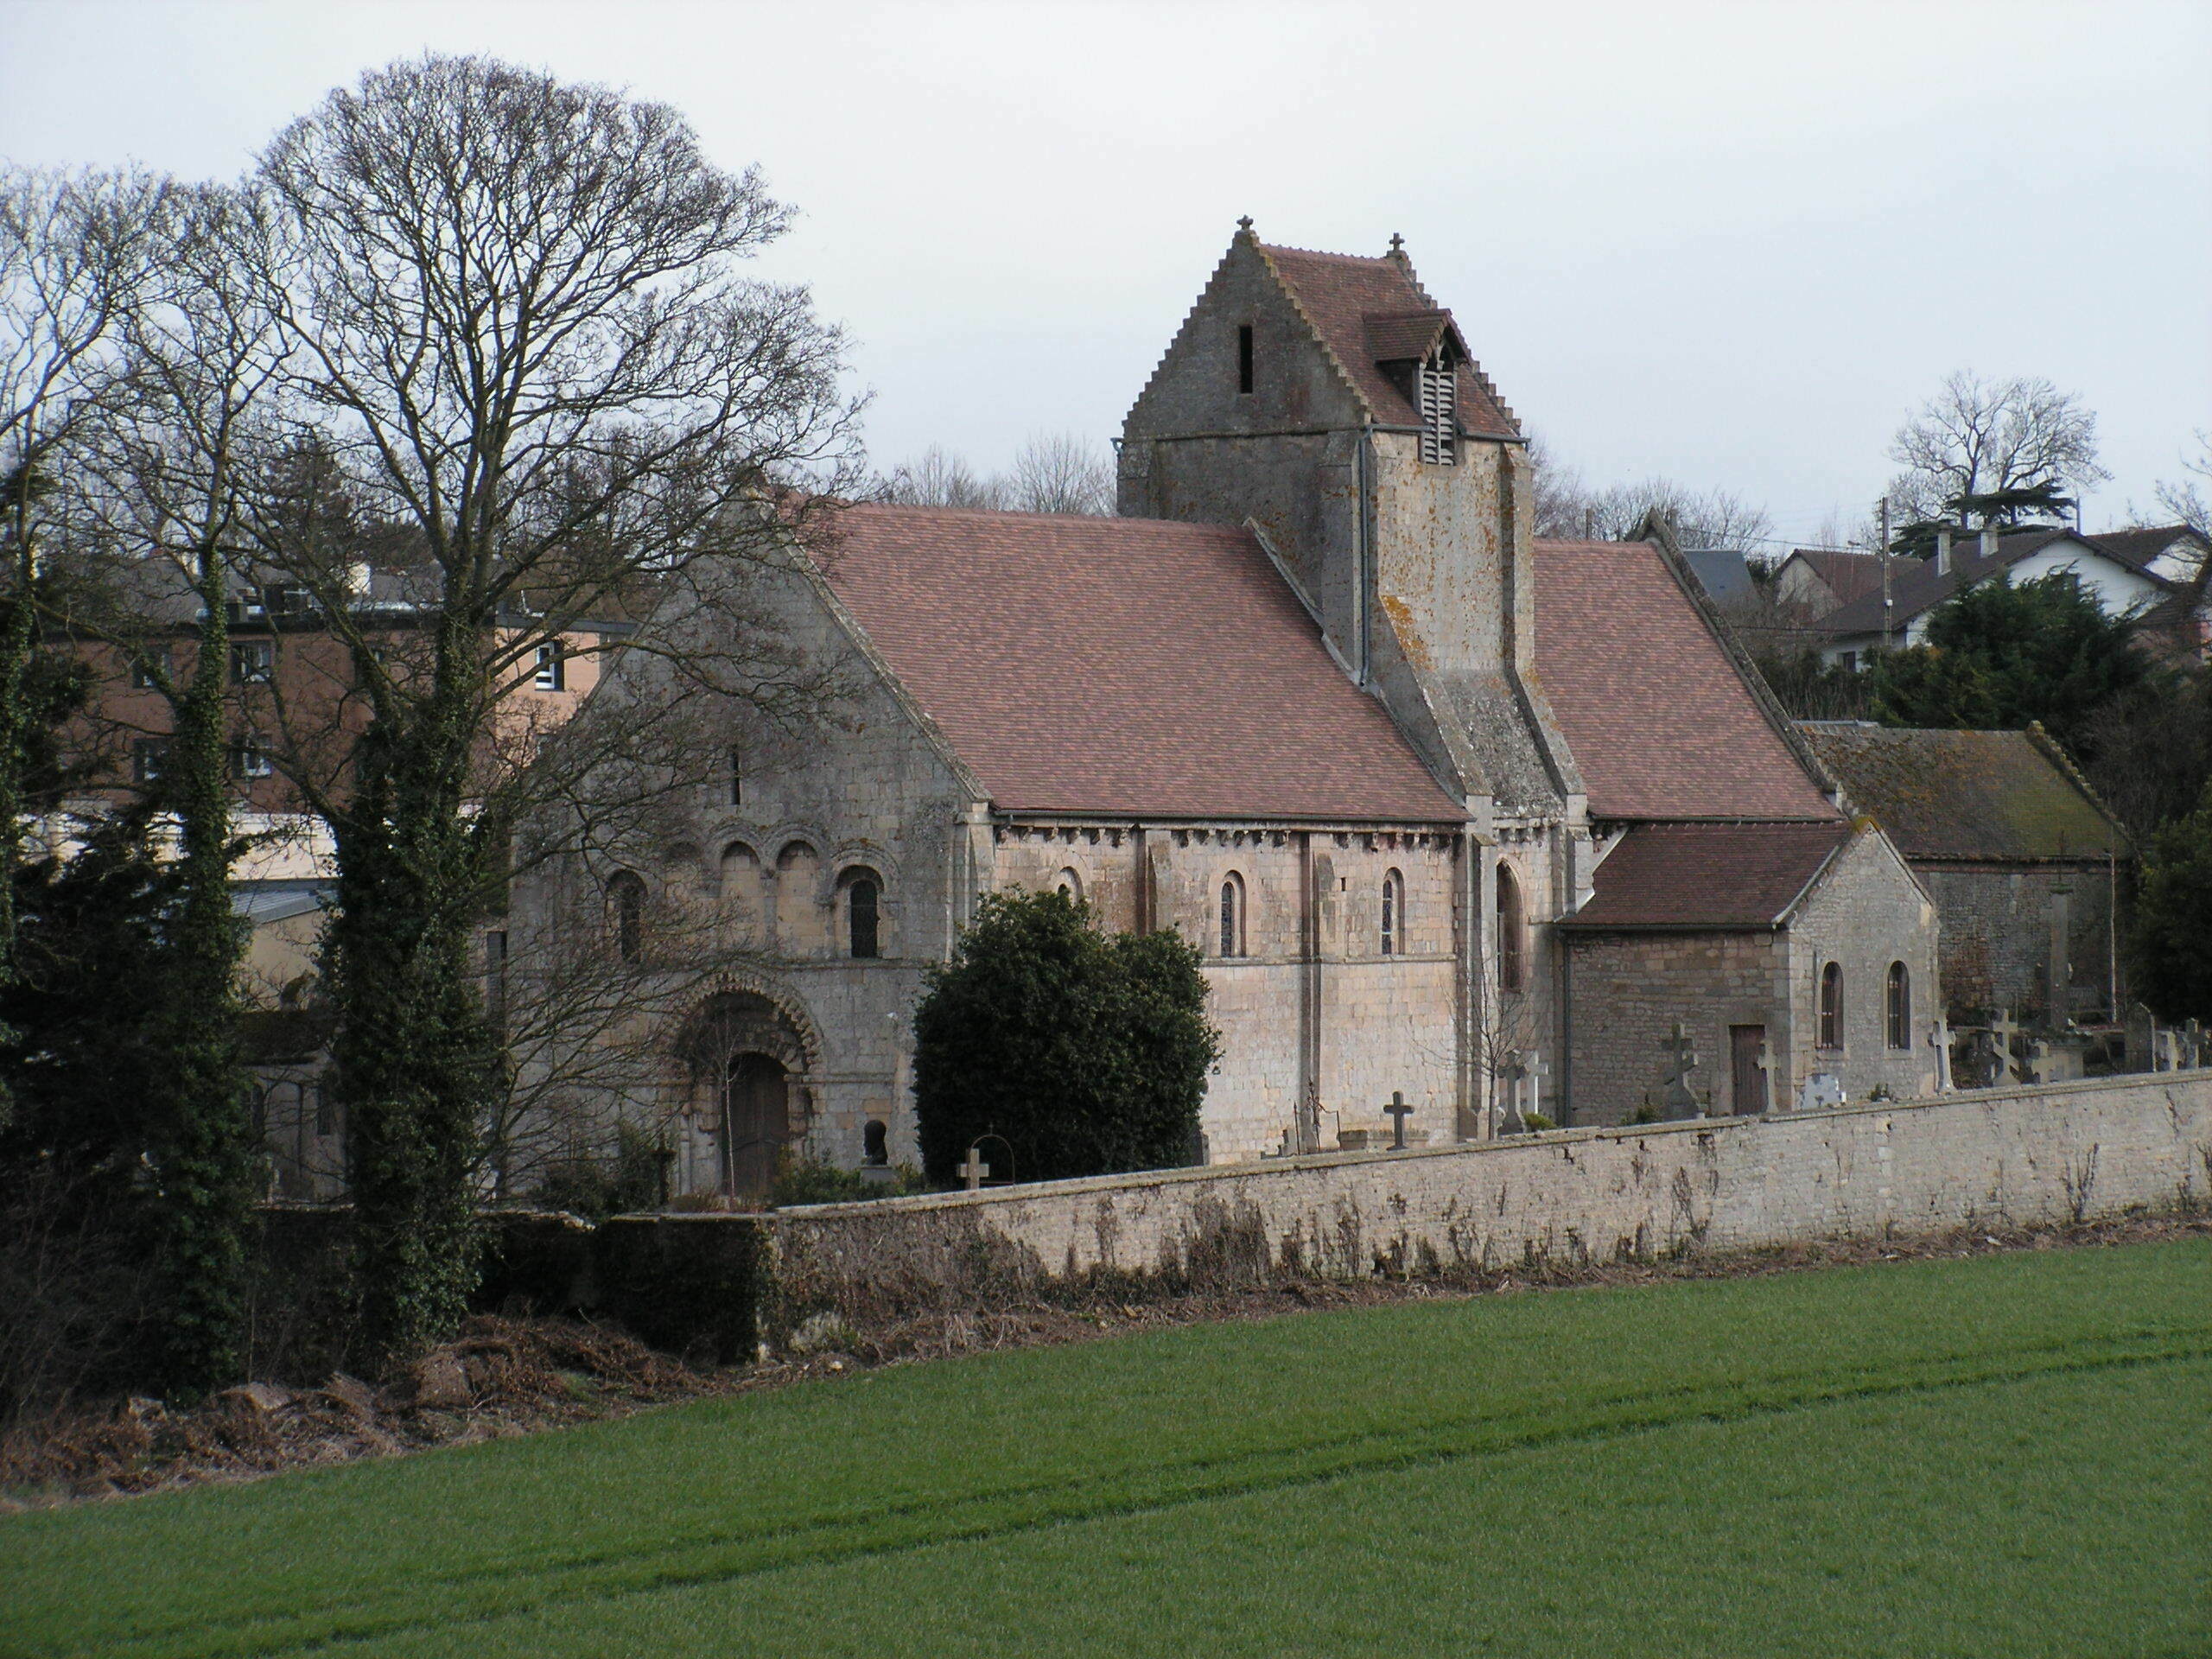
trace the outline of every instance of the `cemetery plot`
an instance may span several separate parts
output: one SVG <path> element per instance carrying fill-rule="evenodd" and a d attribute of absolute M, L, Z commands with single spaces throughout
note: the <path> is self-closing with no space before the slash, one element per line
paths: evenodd
<path fill-rule="evenodd" d="M 296 1652 L 338 1642 L 353 1654 L 1471 1652 L 1982 1654 L 2182 1653 L 2200 1636 L 2211 1548 L 2202 1474 L 2212 1457 L 2212 1239 L 1917 1262 L 1761 1278 L 1414 1304 L 1217 1325 L 866 1373 L 845 1381 L 645 1414 L 618 1423 L 373 1465 L 0 1521 L 0 1652 L 164 1656 Z"/>

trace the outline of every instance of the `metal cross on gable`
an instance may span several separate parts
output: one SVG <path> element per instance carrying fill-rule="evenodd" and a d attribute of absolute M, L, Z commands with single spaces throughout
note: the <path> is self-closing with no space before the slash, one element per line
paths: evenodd
<path fill-rule="evenodd" d="M 1393 1149 L 1404 1149 L 1406 1146 L 1405 1136 L 1405 1119 L 1417 1109 L 1404 1102 L 1402 1091 L 1394 1091 L 1390 1103 L 1382 1109 L 1385 1114 L 1392 1118 L 1394 1126 Z"/>

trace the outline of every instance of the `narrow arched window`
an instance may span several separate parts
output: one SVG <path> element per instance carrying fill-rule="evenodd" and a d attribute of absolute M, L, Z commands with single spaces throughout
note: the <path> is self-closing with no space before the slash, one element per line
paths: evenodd
<path fill-rule="evenodd" d="M 743 760 L 741 751 L 734 747 L 728 750 L 727 776 L 728 805 L 734 806 L 743 805 Z"/>
<path fill-rule="evenodd" d="M 1839 963 L 1830 961 L 1822 969 L 1820 982 L 1817 1045 L 1823 1049 L 1840 1049 L 1842 1046 L 1842 972 Z"/>
<path fill-rule="evenodd" d="M 1055 889 L 1058 893 L 1073 902 L 1079 903 L 1083 898 L 1083 887 L 1079 874 L 1071 867 L 1061 870 L 1055 880 Z"/>
<path fill-rule="evenodd" d="M 1237 957 L 1244 955 L 1246 922 L 1243 885 L 1241 876 L 1232 873 L 1224 880 L 1220 891 L 1219 955 L 1224 957 Z"/>
<path fill-rule="evenodd" d="M 614 923 L 615 940 L 619 955 L 624 962 L 636 962 L 642 954 L 645 898 L 645 887 L 642 880 L 632 872 L 619 872 L 608 881 L 607 891 Z"/>
<path fill-rule="evenodd" d="M 1518 993 L 1524 988 L 1526 976 L 1525 917 L 1521 887 L 1512 870 L 1501 861 L 1496 871 L 1496 921 L 1498 984 L 1502 991 Z"/>
<path fill-rule="evenodd" d="M 1381 953 L 1385 956 L 1400 954 L 1402 949 L 1403 911 L 1403 883 L 1400 873 L 1394 869 L 1386 873 L 1382 881 L 1381 911 Z"/>
<path fill-rule="evenodd" d="M 1893 1050 L 1908 1050 L 1912 1046 L 1911 1030 L 1911 1003 L 1909 969 L 1901 960 L 1892 963 L 1888 971 L 1886 994 L 1887 1046 Z"/>
<path fill-rule="evenodd" d="M 880 956 L 880 887 L 872 872 L 848 875 L 846 886 L 849 956 L 856 959 L 874 959 Z"/>

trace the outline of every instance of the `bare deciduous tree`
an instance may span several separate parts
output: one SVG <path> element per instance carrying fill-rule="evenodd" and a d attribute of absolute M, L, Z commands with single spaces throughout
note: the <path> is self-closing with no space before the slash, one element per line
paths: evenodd
<path fill-rule="evenodd" d="M 14 876 L 20 863 L 27 730 L 24 683 L 39 643 L 35 601 L 47 513 L 58 501 L 54 465 L 57 451 L 114 395 L 120 374 L 120 328 L 155 270 L 153 227 L 168 190 L 167 181 L 138 172 L 56 173 L 10 168 L 0 175 L 0 542 L 4 542 L 7 603 L 0 617 L 0 976 L 12 970 L 15 925 Z"/>
<path fill-rule="evenodd" d="M 755 175 L 712 166 L 677 111 L 481 59 L 429 56 L 372 73 L 278 136 L 258 169 L 275 235 L 248 253 L 284 340 L 283 410 L 334 493 L 403 534 L 413 566 L 400 575 L 409 637 L 393 638 L 392 597 L 271 497 L 253 518 L 257 556 L 311 594 L 332 660 L 330 694 L 280 709 L 292 782 L 334 836 L 339 894 L 329 946 L 340 1020 L 332 1058 L 347 1120 L 359 1262 L 372 1343 L 397 1360 L 449 1329 L 474 1280 L 472 1180 L 480 1129 L 499 1107 L 501 1064 L 481 1006 L 478 931 L 512 875 L 515 827 L 539 806 L 573 796 L 583 774 L 621 772 L 639 797 L 700 786 L 724 763 L 712 721 L 725 705 L 797 721 L 819 704 L 823 688 L 745 601 L 747 563 L 788 558 L 851 483 L 853 406 L 837 391 L 842 338 L 816 318 L 805 289 L 746 279 L 739 264 L 785 232 L 790 216 Z M 667 664 L 660 704 L 606 709 L 573 743 L 523 709 L 515 694 L 537 665 L 585 636 Z"/>
<path fill-rule="evenodd" d="M 1898 430 L 1891 450 L 1891 458 L 1906 468 L 1890 485 L 1889 496 L 1899 522 L 1937 520 L 1954 514 L 1962 528 L 1969 522 L 1969 510 L 1953 505 L 1959 499 L 2061 481 L 2079 490 L 2111 477 L 2099 463 L 2095 416 L 2074 393 L 2062 391 L 2046 378 L 2024 376 L 1988 381 L 1969 370 L 1960 370 Z"/>
<path fill-rule="evenodd" d="M 1032 435 L 1017 454 L 1012 467 L 1004 474 L 981 475 L 963 459 L 936 445 L 873 483 L 871 499 L 891 504 L 1040 513 L 1105 515 L 1115 511 L 1115 478 L 1112 462 L 1077 435 L 1064 433 Z"/>

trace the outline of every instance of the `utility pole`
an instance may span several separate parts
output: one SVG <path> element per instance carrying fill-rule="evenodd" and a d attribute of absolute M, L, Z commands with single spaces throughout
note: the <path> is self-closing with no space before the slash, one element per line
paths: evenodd
<path fill-rule="evenodd" d="M 1883 632 L 1883 651 L 1886 656 L 1892 645 L 1891 633 L 1893 601 L 1891 584 L 1891 502 L 1886 494 L 1879 502 L 1880 540 L 1878 554 L 1882 582 L 1884 625 Z"/>

